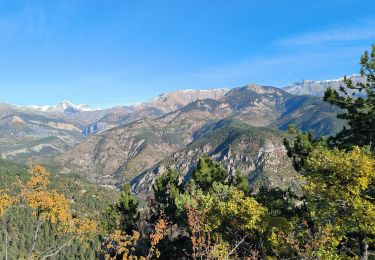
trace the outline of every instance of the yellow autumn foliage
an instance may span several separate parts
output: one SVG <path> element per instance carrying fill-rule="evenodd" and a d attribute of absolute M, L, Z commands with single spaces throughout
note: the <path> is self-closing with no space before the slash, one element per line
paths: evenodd
<path fill-rule="evenodd" d="M 31 175 L 32 175 L 29 181 L 27 182 L 26 186 L 28 189 L 37 190 L 35 191 L 43 190 L 47 189 L 47 187 L 49 184 L 50 183 L 48 178 L 49 174 L 49 173 L 46 169 L 41 166 L 37 165 L 34 165 L 30 171 Z"/>
<path fill-rule="evenodd" d="M 375 185 L 375 161 L 370 153 L 365 148 L 354 147 L 352 151 L 347 151 L 336 149 L 331 150 L 323 147 L 317 147 L 310 155 L 307 161 L 306 166 L 308 185 L 306 185 L 305 190 L 310 202 L 309 205 L 311 216 L 323 222 L 329 221 L 335 228 L 338 233 L 344 234 L 348 232 L 363 232 L 375 234 L 375 204 L 366 193 L 370 185 Z"/>
<path fill-rule="evenodd" d="M 51 191 L 39 191 L 27 193 L 24 194 L 24 197 L 27 203 L 33 210 L 34 215 L 40 214 L 41 218 L 52 223 L 63 222 L 67 223 L 71 220 L 72 216 L 70 212 L 70 207 L 69 202 L 64 195 L 60 194 L 57 191 L 53 190 Z"/>
<path fill-rule="evenodd" d="M 0 195 L 0 218 L 5 212 L 5 211 L 16 203 L 17 199 L 7 194 L 4 194 Z"/>

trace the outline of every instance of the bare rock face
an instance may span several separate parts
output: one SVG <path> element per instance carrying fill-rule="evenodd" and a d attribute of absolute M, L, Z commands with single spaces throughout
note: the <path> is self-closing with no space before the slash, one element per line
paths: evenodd
<path fill-rule="evenodd" d="M 151 101 L 147 102 L 135 107 L 137 109 L 151 108 L 155 108 L 160 110 L 166 113 L 172 112 L 179 109 L 188 104 L 195 101 L 208 99 L 219 100 L 230 90 L 222 88 L 222 89 L 199 90 L 193 89 L 181 90 L 173 92 L 164 93 L 158 96 Z"/>
<path fill-rule="evenodd" d="M 195 167 L 199 157 L 206 154 L 215 160 L 220 161 L 227 170 L 230 175 L 234 175 L 237 169 L 247 176 L 255 192 L 262 186 L 271 187 L 279 187 L 285 189 L 289 188 L 299 193 L 301 181 L 298 174 L 293 168 L 290 160 L 287 156 L 283 143 L 284 134 L 264 128 L 251 127 L 234 120 L 223 120 L 213 124 L 221 126 L 201 136 L 185 148 L 174 153 L 133 179 L 131 183 L 134 191 L 138 193 L 147 193 L 151 188 L 155 180 L 165 172 L 167 168 L 174 168 L 181 174 L 181 178 L 186 180 L 190 178 L 191 174 Z"/>

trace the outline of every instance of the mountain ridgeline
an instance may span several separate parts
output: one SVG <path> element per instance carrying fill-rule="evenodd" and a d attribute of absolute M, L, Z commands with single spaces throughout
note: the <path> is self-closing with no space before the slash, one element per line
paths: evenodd
<path fill-rule="evenodd" d="M 56 157 L 53 163 L 59 165 L 62 172 L 71 172 L 78 173 L 95 182 L 112 187 L 119 187 L 125 182 L 131 182 L 135 192 L 142 192 L 150 188 L 153 181 L 169 167 L 177 168 L 183 177 L 187 178 L 195 166 L 197 158 L 205 153 L 219 161 L 234 174 L 235 169 L 240 169 L 256 188 L 264 185 L 272 187 L 279 186 L 296 189 L 299 181 L 293 173 L 292 167 L 282 143 L 286 134 L 279 130 L 285 130 L 289 124 L 294 124 L 299 128 L 312 130 L 316 136 L 330 135 L 340 130 L 344 123 L 336 118 L 339 110 L 322 101 L 320 98 L 311 96 L 298 96 L 290 94 L 281 89 L 253 84 L 230 90 L 215 98 L 198 99 L 170 112 L 157 117 L 147 117 L 117 126 L 92 136 L 68 152 Z"/>
<path fill-rule="evenodd" d="M 135 191 L 143 192 L 150 188 L 153 181 L 169 167 L 173 167 L 181 171 L 181 178 L 188 178 L 199 156 L 205 154 L 221 162 L 233 174 L 236 169 L 241 170 L 256 188 L 262 185 L 297 189 L 298 185 L 282 142 L 289 123 L 304 131 L 310 130 L 317 136 L 329 136 L 341 130 L 345 122 L 336 118 L 339 109 L 322 101 L 320 97 L 293 94 L 305 93 L 304 85 L 289 86 L 282 89 L 273 87 L 252 84 L 232 89 L 194 90 L 183 90 L 160 95 L 151 101 L 132 106 L 115 107 L 108 109 L 92 109 L 85 105 L 75 105 L 66 101 L 56 106 L 44 107 L 19 107 L 4 103 L 0 105 L 0 151 L 2 158 L 24 161 L 29 158 L 52 165 L 64 173 L 77 173 L 96 183 L 111 187 L 119 187 L 125 182 L 131 182 Z M 308 94 L 316 94 L 328 86 L 324 83 Z"/>

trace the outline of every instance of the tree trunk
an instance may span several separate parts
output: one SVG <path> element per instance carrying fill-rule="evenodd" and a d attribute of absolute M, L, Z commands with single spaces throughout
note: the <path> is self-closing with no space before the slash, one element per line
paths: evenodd
<path fill-rule="evenodd" d="M 56 255 L 67 246 L 68 246 L 69 242 L 70 241 L 68 241 L 56 250 L 55 251 L 48 254 L 42 257 L 42 260 L 44 260 L 48 258 L 54 257 Z"/>
<path fill-rule="evenodd" d="M 360 234 L 358 243 L 359 241 L 360 258 L 362 260 L 368 260 L 369 254 L 368 249 L 368 245 L 366 241 L 365 240 L 365 236 L 362 234 Z"/>
<path fill-rule="evenodd" d="M 31 248 L 30 249 L 29 253 L 26 259 L 29 260 L 30 260 L 34 251 L 36 244 L 39 230 L 42 223 L 41 217 L 40 216 L 38 212 L 37 224 L 34 234 L 34 235 Z"/>
<path fill-rule="evenodd" d="M 5 249 L 5 260 L 8 260 L 8 238 L 7 223 L 6 217 L 4 214 L 3 221 L 3 227 L 5 238 L 5 245 L 4 243 Z"/>

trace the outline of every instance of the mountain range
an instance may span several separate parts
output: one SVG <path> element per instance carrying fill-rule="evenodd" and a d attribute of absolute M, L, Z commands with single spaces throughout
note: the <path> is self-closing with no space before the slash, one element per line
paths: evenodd
<path fill-rule="evenodd" d="M 137 192 L 145 189 L 143 183 L 147 183 L 146 188 L 168 167 L 179 165 L 177 168 L 186 175 L 192 170 L 199 155 L 208 154 L 222 162 L 232 173 L 235 168 L 242 169 L 245 175 L 255 183 L 259 182 L 276 183 L 290 178 L 290 174 L 293 170 L 282 143 L 286 133 L 278 131 L 286 129 L 289 122 L 302 129 L 313 129 L 316 135 L 329 135 L 341 129 L 343 122 L 336 119 L 338 109 L 330 106 L 319 98 L 310 96 L 296 96 L 288 93 L 278 88 L 255 85 L 249 85 L 232 89 L 219 98 L 213 99 L 196 100 L 176 110 L 156 118 L 145 118 L 115 127 L 91 137 L 68 152 L 63 154 L 55 159 L 54 164 L 60 164 L 62 172 L 74 172 L 84 175 L 89 179 L 101 184 L 117 187 L 126 181 L 130 181 Z M 242 134 L 236 134 L 237 129 L 246 129 Z M 291 181 L 287 188 L 296 187 L 295 183 Z M 269 169 L 266 174 L 258 174 L 265 171 Z M 245 155 L 245 159 L 237 160 Z"/>
<path fill-rule="evenodd" d="M 57 105 L 39 107 L 35 106 L 21 107 L 4 103 L 0 103 L 0 153 L 3 158 L 24 161 L 29 158 L 52 165 L 64 173 L 77 173 L 101 185 L 117 188 L 125 182 L 131 182 L 134 191 L 139 193 L 146 192 L 155 179 L 169 167 L 178 169 L 182 178 L 189 178 L 199 156 L 205 154 L 221 162 L 231 174 L 240 169 L 250 181 L 255 189 L 263 185 L 287 188 L 298 190 L 300 181 L 290 162 L 282 143 L 284 138 L 289 138 L 285 132 L 289 124 L 293 124 L 304 131 L 311 129 L 316 136 L 326 136 L 334 134 L 342 128 L 345 123 L 335 117 L 340 110 L 322 101 L 321 97 L 329 84 L 336 88 L 342 83 L 342 79 L 329 81 L 305 81 L 280 88 L 253 84 L 231 89 L 193 90 L 184 90 L 162 94 L 150 101 L 141 104 L 103 109 L 93 109 L 86 105 L 75 105 L 67 101 Z M 362 80 L 357 76 L 351 76 L 355 80 Z"/>

